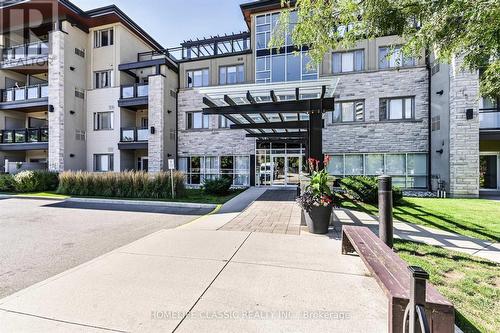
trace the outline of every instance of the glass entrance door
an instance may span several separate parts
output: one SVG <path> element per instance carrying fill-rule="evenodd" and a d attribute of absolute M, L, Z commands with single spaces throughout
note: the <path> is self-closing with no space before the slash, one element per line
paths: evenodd
<path fill-rule="evenodd" d="M 286 160 L 285 156 L 273 156 L 273 161 L 272 165 L 273 169 L 273 180 L 272 184 L 275 185 L 286 185 Z"/>
<path fill-rule="evenodd" d="M 300 180 L 300 167 L 301 169 L 300 160 L 300 156 L 289 156 L 287 157 L 286 180 L 286 184 L 289 185 L 298 185 Z"/>
<path fill-rule="evenodd" d="M 287 144 L 279 144 L 269 143 L 266 145 L 256 148 L 256 160 L 255 164 L 256 176 L 256 186 L 285 186 L 298 185 L 300 182 L 300 178 L 303 173 L 303 165 L 305 165 L 304 148 L 301 146 L 294 146 Z"/>
<path fill-rule="evenodd" d="M 480 188 L 483 189 L 494 190 L 499 188 L 499 162 L 498 164 L 499 158 L 499 154 L 486 154 L 480 156 Z"/>

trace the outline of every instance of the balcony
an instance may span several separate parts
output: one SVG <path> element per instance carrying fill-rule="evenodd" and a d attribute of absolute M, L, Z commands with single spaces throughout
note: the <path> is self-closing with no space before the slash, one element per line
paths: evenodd
<path fill-rule="evenodd" d="M 492 139 L 496 140 L 500 139 L 500 108 L 485 108 L 479 110 L 480 131 L 480 135 L 481 139 Z"/>
<path fill-rule="evenodd" d="M 48 107 L 48 84 L 41 84 L 39 85 L 35 85 L 20 87 L 5 89 L 1 90 L 0 97 L 0 110 L 32 111 L 46 111 Z"/>
<path fill-rule="evenodd" d="M 48 41 L 39 41 L 33 43 L 23 44 L 5 48 L 2 49 L 1 56 L 0 68 L 5 69 L 11 69 L 21 67 L 34 66 L 47 69 L 47 64 L 49 52 L 49 45 Z"/>
<path fill-rule="evenodd" d="M 129 128 L 121 128 L 120 141 L 119 145 L 119 149 L 123 150 L 148 149 L 149 129 L 147 128 L 141 128 L 131 127 Z"/>
<path fill-rule="evenodd" d="M 49 140 L 48 128 L 24 128 L 26 129 L 4 130 L 0 130 L 0 151 L 15 151 L 38 150 L 48 150 L 48 138 Z"/>
<path fill-rule="evenodd" d="M 121 92 L 120 99 L 118 102 L 119 107 L 130 109 L 136 111 L 142 109 L 147 108 L 148 104 L 149 88 L 148 84 L 133 84 L 135 85 L 121 86 Z"/>

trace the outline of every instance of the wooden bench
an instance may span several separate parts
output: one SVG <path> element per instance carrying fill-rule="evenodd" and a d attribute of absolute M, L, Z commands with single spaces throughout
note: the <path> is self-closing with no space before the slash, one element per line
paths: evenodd
<path fill-rule="evenodd" d="M 343 226 L 342 235 L 342 254 L 356 252 L 363 261 L 378 283 L 388 298 L 389 333 L 399 333 L 403 332 L 403 321 L 404 313 L 410 298 L 410 284 L 411 278 L 407 263 L 402 260 L 395 252 L 384 243 L 370 230 L 366 227 L 356 226 Z M 434 333 L 453 333 L 455 320 L 454 315 L 454 307 L 447 299 L 438 292 L 434 286 L 428 282 L 426 288 L 426 314 L 429 321 L 430 330 Z"/>

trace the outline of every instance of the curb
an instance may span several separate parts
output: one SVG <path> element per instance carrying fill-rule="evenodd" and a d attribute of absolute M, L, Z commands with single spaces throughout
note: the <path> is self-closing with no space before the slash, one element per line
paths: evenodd
<path fill-rule="evenodd" d="M 168 207 L 196 208 L 205 208 L 214 209 L 218 206 L 215 204 L 189 203 L 185 202 L 171 202 L 153 201 L 131 200 L 114 199 L 98 198 L 69 198 L 67 199 L 63 200 L 67 202 L 90 203 L 103 203 L 112 204 L 135 205 L 145 206 Z"/>
<path fill-rule="evenodd" d="M 19 199 L 38 200 L 43 200 L 60 201 L 64 201 L 69 199 L 67 198 L 47 197 L 40 196 L 20 195 L 16 195 L 0 194 L 0 199 Z"/>

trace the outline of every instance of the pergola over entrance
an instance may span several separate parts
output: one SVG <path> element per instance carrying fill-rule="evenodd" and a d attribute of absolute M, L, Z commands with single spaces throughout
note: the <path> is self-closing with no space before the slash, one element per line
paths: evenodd
<path fill-rule="evenodd" d="M 322 141 L 323 113 L 334 110 L 334 93 L 339 79 L 325 78 L 319 80 L 264 84 L 253 84 L 211 87 L 197 89 L 203 96 L 203 103 L 208 107 L 203 109 L 203 115 L 220 115 L 225 117 L 233 123 L 229 128 L 236 129 L 243 129 L 247 132 L 246 136 L 257 138 L 263 141 L 282 141 L 299 142 L 304 144 L 307 150 L 308 156 L 323 161 Z"/>

